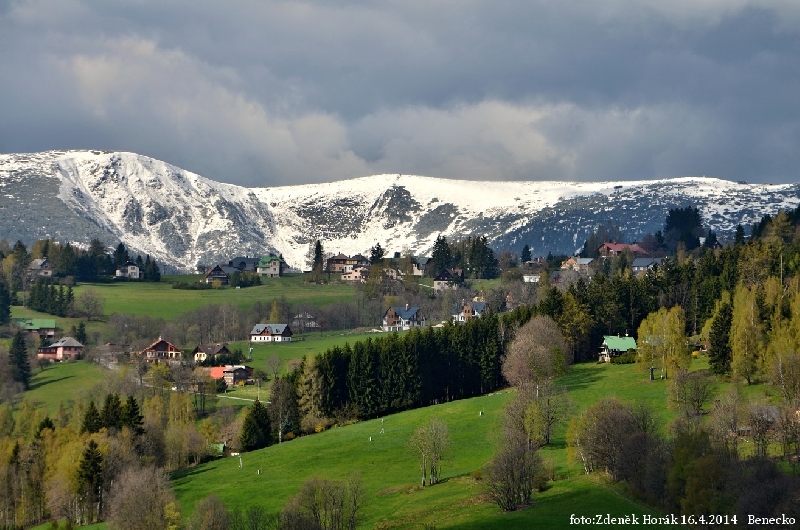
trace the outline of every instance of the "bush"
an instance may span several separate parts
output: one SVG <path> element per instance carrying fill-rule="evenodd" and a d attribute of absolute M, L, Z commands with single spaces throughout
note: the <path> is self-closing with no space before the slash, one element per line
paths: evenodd
<path fill-rule="evenodd" d="M 629 350 L 621 355 L 617 357 L 611 357 L 611 364 L 634 364 L 636 361 L 636 354 L 635 350 Z"/>

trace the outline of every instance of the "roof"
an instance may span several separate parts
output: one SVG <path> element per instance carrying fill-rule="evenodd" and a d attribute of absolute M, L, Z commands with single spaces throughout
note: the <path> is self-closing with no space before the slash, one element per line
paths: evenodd
<path fill-rule="evenodd" d="M 37 270 L 42 268 L 43 264 L 47 262 L 47 258 L 38 258 L 40 259 L 35 259 L 29 264 L 28 269 L 31 270 Z"/>
<path fill-rule="evenodd" d="M 210 368 L 209 375 L 212 379 L 222 379 L 224 376 L 224 367 L 220 366 L 216 367 Z"/>
<path fill-rule="evenodd" d="M 237 268 L 241 267 L 245 269 L 249 269 L 254 267 L 259 261 L 259 258 L 255 257 L 243 257 L 242 256 L 231 259 L 228 265 Z"/>
<path fill-rule="evenodd" d="M 369 262 L 369 259 L 364 256 L 360 254 L 357 254 L 351 257 L 352 260 L 363 261 Z"/>
<path fill-rule="evenodd" d="M 447 268 L 442 271 L 433 281 L 450 281 L 459 280 L 463 278 L 463 269 Z"/>
<path fill-rule="evenodd" d="M 340 252 L 339 254 L 328 259 L 333 260 L 345 260 L 349 259 L 348 256 L 347 256 Z"/>
<path fill-rule="evenodd" d="M 643 254 L 647 254 L 647 252 L 643 249 L 636 243 L 631 244 L 606 242 L 598 247 L 598 249 L 604 246 L 608 247 L 609 250 L 616 252 L 621 252 L 626 249 L 629 249 L 631 252 Z"/>
<path fill-rule="evenodd" d="M 272 335 L 281 335 L 288 329 L 288 324 L 256 324 L 249 334 L 254 335 L 261 335 L 266 329 Z"/>
<path fill-rule="evenodd" d="M 207 277 L 214 271 L 218 269 L 225 273 L 225 274 L 230 275 L 236 272 L 240 272 L 238 268 L 230 266 L 218 264 L 209 270 L 206 274 Z"/>
<path fill-rule="evenodd" d="M 462 311 L 465 306 L 469 305 L 477 313 L 483 313 L 486 308 L 487 303 L 483 302 L 476 302 L 472 301 L 470 302 L 463 302 L 454 304 L 453 309 L 453 313 L 458 313 Z"/>
<path fill-rule="evenodd" d="M 167 352 L 177 352 L 182 353 L 182 351 L 167 341 L 159 337 L 160 338 L 142 351 L 146 352 L 148 351 Z"/>
<path fill-rule="evenodd" d="M 203 344 L 199 344 L 195 349 L 194 353 L 202 352 L 208 355 L 215 355 L 219 354 L 222 350 L 227 350 L 227 345 L 225 344 L 207 345 Z"/>
<path fill-rule="evenodd" d="M 410 306 L 407 308 L 404 306 L 392 306 L 391 309 L 395 311 L 402 320 L 408 320 L 412 318 L 419 312 L 420 308 L 417 306 Z"/>
<path fill-rule="evenodd" d="M 575 260 L 576 264 L 581 265 L 589 265 L 595 259 L 593 258 L 576 258 Z"/>
<path fill-rule="evenodd" d="M 609 350 L 622 351 L 626 351 L 630 349 L 638 349 L 634 338 L 629 336 L 622 337 L 616 336 L 604 336 L 604 343 Z"/>
<path fill-rule="evenodd" d="M 259 260 L 258 265 L 260 267 L 263 265 L 267 265 L 273 261 L 275 261 L 284 262 L 283 258 L 279 256 L 277 256 L 273 254 L 269 254 L 268 256 L 264 256 Z"/>
<path fill-rule="evenodd" d="M 632 262 L 632 267 L 649 267 L 655 264 L 661 265 L 663 258 L 637 258 Z"/>
<path fill-rule="evenodd" d="M 33 331 L 41 329 L 56 329 L 56 319 L 36 319 L 14 318 L 13 320 L 27 331 Z"/>
<path fill-rule="evenodd" d="M 63 337 L 58 341 L 48 346 L 52 348 L 63 347 L 83 347 L 83 345 L 72 337 Z"/>

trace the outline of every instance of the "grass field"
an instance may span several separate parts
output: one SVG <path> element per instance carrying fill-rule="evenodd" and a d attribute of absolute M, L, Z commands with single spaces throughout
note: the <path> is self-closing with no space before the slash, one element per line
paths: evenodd
<path fill-rule="evenodd" d="M 557 429 L 551 446 L 541 450 L 542 457 L 553 464 L 559 479 L 546 491 L 535 496 L 535 507 L 506 515 L 482 496 L 482 483 L 470 475 L 486 464 L 495 450 L 501 415 L 513 392 L 504 391 L 492 395 L 395 414 L 385 418 L 386 434 L 380 434 L 381 420 L 372 420 L 318 434 L 243 455 L 244 468 L 239 470 L 237 458 L 222 459 L 176 474 L 174 486 L 185 513 L 190 513 L 195 503 L 213 491 L 231 507 L 244 508 L 256 502 L 271 511 L 278 511 L 286 500 L 295 494 L 306 479 L 312 476 L 341 480 L 354 471 L 360 471 L 367 491 L 364 528 L 421 528 L 425 523 L 439 528 L 559 528 L 568 526 L 568 515 L 574 513 L 580 515 L 608 514 L 619 516 L 633 513 L 656 515 L 653 510 L 627 497 L 622 487 L 608 484 L 604 477 L 582 475 L 580 468 L 566 460 L 565 427 Z M 603 397 L 614 395 L 626 401 L 641 400 L 651 404 L 664 431 L 677 413 L 667 406 L 667 382 L 659 380 L 650 382 L 646 373 L 634 366 L 588 363 L 575 366 L 560 382 L 568 387 L 581 412 Z M 413 429 L 436 415 L 447 423 L 452 441 L 450 455 L 444 467 L 444 483 L 422 489 L 417 487 L 418 473 L 414 458 L 407 451 L 405 445 Z M 705 360 L 694 361 L 693 369 L 705 368 Z M 268 496 L 258 494 L 269 490 Z"/>
<path fill-rule="evenodd" d="M 354 300 L 355 294 L 353 286 L 342 284 L 322 284 L 304 283 L 304 275 L 294 275 L 277 278 L 263 278 L 261 286 L 250 287 L 241 289 L 229 288 L 205 290 L 189 290 L 173 289 L 169 280 L 182 281 L 196 281 L 200 279 L 199 275 L 192 276 L 165 276 L 160 283 L 134 282 L 106 283 L 82 283 L 74 289 L 76 298 L 87 289 L 93 289 L 105 302 L 105 315 L 115 312 L 137 314 L 170 319 L 204 305 L 217 304 L 231 304 L 241 307 L 247 307 L 258 301 L 269 304 L 274 299 L 284 296 L 293 304 L 307 303 L 317 306 L 322 306 L 338 301 Z"/>
<path fill-rule="evenodd" d="M 380 434 L 381 420 L 373 420 L 335 429 L 243 455 L 243 469 L 238 468 L 238 458 L 225 458 L 176 474 L 173 485 L 186 515 L 196 502 L 213 491 L 230 507 L 243 508 L 257 503 L 272 511 L 278 511 L 286 500 L 297 492 L 303 481 L 312 476 L 341 480 L 357 470 L 367 490 L 364 528 L 420 528 L 425 522 L 441 528 L 557 528 L 567 526 L 569 513 L 624 515 L 628 513 L 654 513 L 650 509 L 636 505 L 595 477 L 587 477 L 573 472 L 536 498 L 536 506 L 518 513 L 505 514 L 482 498 L 482 483 L 472 478 L 470 473 L 481 468 L 493 455 L 502 410 L 513 393 L 501 393 L 392 415 L 385 418 L 385 434 Z M 406 442 L 415 428 L 436 415 L 447 423 L 452 441 L 450 455 L 444 466 L 444 483 L 420 489 L 416 460 L 406 449 Z"/>
<path fill-rule="evenodd" d="M 75 399 L 77 393 L 82 390 L 86 390 L 103 380 L 107 372 L 92 363 L 78 361 L 52 364 L 43 370 L 36 368 L 33 372 L 30 388 L 25 394 L 25 398 L 42 407 L 46 407 L 51 414 L 57 410 L 59 402 L 63 401 L 66 404 Z"/>

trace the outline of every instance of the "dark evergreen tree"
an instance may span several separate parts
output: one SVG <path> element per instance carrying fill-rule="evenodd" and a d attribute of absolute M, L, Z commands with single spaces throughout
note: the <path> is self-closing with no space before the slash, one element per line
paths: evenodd
<path fill-rule="evenodd" d="M 699 236 L 703 234 L 702 227 L 702 218 L 698 209 L 691 206 L 683 208 L 678 208 L 669 210 L 666 220 L 664 230 L 666 239 L 671 243 L 670 248 L 672 251 L 676 248 L 678 243 L 683 242 L 687 250 L 693 250 L 699 246 Z"/>
<path fill-rule="evenodd" d="M 433 246 L 431 258 L 426 267 L 426 273 L 431 276 L 436 277 L 446 268 L 451 267 L 452 257 L 450 247 L 445 236 L 439 235 L 436 240 Z"/>
<path fill-rule="evenodd" d="M 123 407 L 119 395 L 115 394 L 108 394 L 105 399 L 105 402 L 101 414 L 102 425 L 109 429 L 114 428 L 118 429 L 122 427 L 123 423 Z"/>
<path fill-rule="evenodd" d="M 43 419 L 39 424 L 37 428 L 35 438 L 39 439 L 43 430 L 46 429 L 50 429 L 51 431 L 55 431 L 55 426 L 52 420 L 48 416 Z"/>
<path fill-rule="evenodd" d="M 11 369 L 11 374 L 14 381 L 23 384 L 25 391 L 29 388 L 31 373 L 25 335 L 22 330 L 18 330 L 15 334 L 13 338 L 9 355 L 9 362 Z"/>
<path fill-rule="evenodd" d="M 80 460 L 78 471 L 78 488 L 81 494 L 82 507 L 85 512 L 87 522 L 92 522 L 98 517 L 102 507 L 103 463 L 103 458 L 97 443 L 93 440 L 90 440 Z"/>
<path fill-rule="evenodd" d="M 89 404 L 89 405 L 84 415 L 81 432 L 84 433 L 94 433 L 99 431 L 103 426 L 103 421 L 101 416 L 95 405 L 93 399 Z"/>
<path fill-rule="evenodd" d="M 113 254 L 113 265 L 116 267 L 122 266 L 126 263 L 131 261 L 129 254 L 124 244 L 120 242 Z"/>
<path fill-rule="evenodd" d="M 738 224 L 735 233 L 734 244 L 738 246 L 744 244 L 745 240 L 745 234 L 744 229 L 741 224 Z"/>
<path fill-rule="evenodd" d="M 143 425 L 143 416 L 141 415 L 138 403 L 133 396 L 129 396 L 122 408 L 122 425 L 130 428 L 134 434 L 139 435 L 144 432 Z"/>
<path fill-rule="evenodd" d="M 140 271 L 140 273 L 144 271 L 144 263 L 141 257 L 141 255 L 137 255 L 135 262 Z"/>
<path fill-rule="evenodd" d="M 373 247 L 370 248 L 370 262 L 372 265 L 379 264 L 383 259 L 385 255 L 385 250 L 381 247 L 380 243 L 376 243 Z"/>
<path fill-rule="evenodd" d="M 521 257 L 520 255 L 521 260 L 523 263 L 528 262 L 532 260 L 532 256 L 530 248 L 527 244 L 525 244 L 522 250 Z"/>
<path fill-rule="evenodd" d="M 65 243 L 61 248 L 54 272 L 57 275 L 62 277 L 71 276 L 75 276 L 77 271 L 76 262 L 76 255 L 74 247 L 69 243 Z"/>
<path fill-rule="evenodd" d="M 312 271 L 317 272 L 322 272 L 324 265 L 324 261 L 323 246 L 320 240 L 316 240 L 314 248 L 314 253 L 313 260 Z"/>
<path fill-rule="evenodd" d="M 240 438 L 240 445 L 244 451 L 250 451 L 262 448 L 271 444 L 271 431 L 269 418 L 267 408 L 257 399 L 251 407 L 248 412 L 243 423 Z"/>
<path fill-rule="evenodd" d="M 709 334 L 709 363 L 712 371 L 716 374 L 724 374 L 730 372 L 731 356 L 732 354 L 730 342 L 730 334 L 732 322 L 732 307 L 729 302 L 722 303 L 716 316 L 712 324 Z"/>
<path fill-rule="evenodd" d="M 81 321 L 78 326 L 75 333 L 75 339 L 82 344 L 85 345 L 88 339 L 86 331 L 86 327 L 85 322 Z"/>
<path fill-rule="evenodd" d="M 11 296 L 5 282 L 0 279 L 0 326 L 9 324 L 11 320 Z"/>

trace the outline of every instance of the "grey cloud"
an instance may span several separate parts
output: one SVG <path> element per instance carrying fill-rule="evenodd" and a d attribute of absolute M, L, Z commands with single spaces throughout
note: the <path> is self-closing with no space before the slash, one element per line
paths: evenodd
<path fill-rule="evenodd" d="M 602 2 L 261 2 L 38 0 L 0 3 L 0 152 L 65 148 L 123 149 L 159 158 L 214 179 L 249 185 L 271 185 L 333 180 L 385 171 L 467 179 L 633 179 L 705 174 L 736 180 L 795 181 L 799 159 L 800 9 L 796 3 L 753 0 L 610 0 Z"/>

